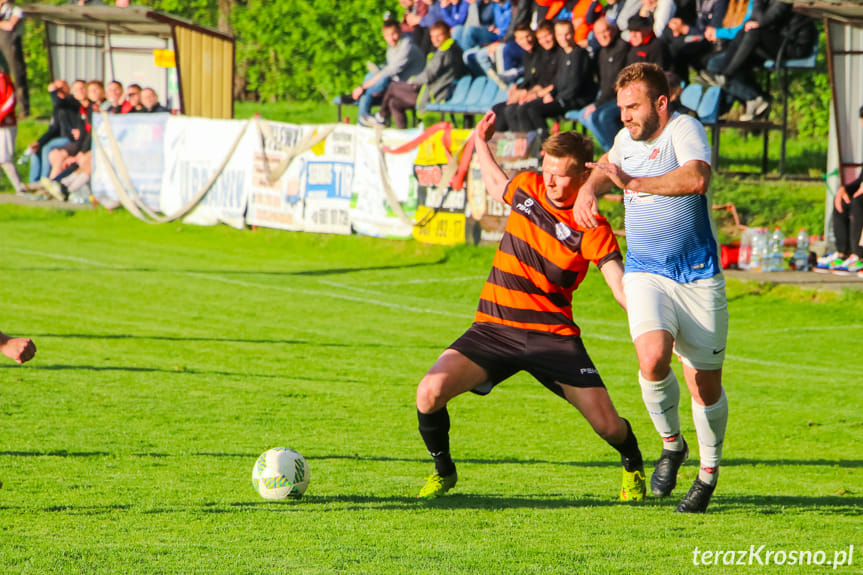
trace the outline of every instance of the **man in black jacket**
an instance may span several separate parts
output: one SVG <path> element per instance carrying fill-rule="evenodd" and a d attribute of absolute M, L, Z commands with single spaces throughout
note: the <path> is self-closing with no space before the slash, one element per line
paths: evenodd
<path fill-rule="evenodd" d="M 547 129 L 546 118 L 561 116 L 568 110 L 581 108 L 591 101 L 596 91 L 593 68 L 588 52 L 575 44 L 573 26 L 571 20 L 557 20 L 554 25 L 554 36 L 561 52 L 556 75 L 552 84 L 545 87 L 538 93 L 537 98 L 517 108 L 517 125 L 510 128 L 524 132 Z"/>
<path fill-rule="evenodd" d="M 599 81 L 599 92 L 595 101 L 578 112 L 578 121 L 594 135 L 604 150 L 610 149 L 614 138 L 621 128 L 620 113 L 616 102 L 615 81 L 620 71 L 625 67 L 630 45 L 622 39 L 616 26 L 603 17 L 595 21 L 593 33 L 600 46 L 596 59 Z"/>
<path fill-rule="evenodd" d="M 519 121 L 518 116 L 520 107 L 541 97 L 542 91 L 553 85 L 560 62 L 562 52 L 556 42 L 554 36 L 554 23 L 546 20 L 539 25 L 536 32 L 536 46 L 533 51 L 523 57 L 524 75 L 521 82 L 510 87 L 507 100 L 493 107 L 496 115 L 496 122 L 495 129 L 500 132 L 515 131 L 519 130 Z"/>
<path fill-rule="evenodd" d="M 53 106 L 52 116 L 48 129 L 41 135 L 37 141 L 31 143 L 27 148 L 31 155 L 30 164 L 29 181 L 33 183 L 37 182 L 43 177 L 49 176 L 50 168 L 49 155 L 52 150 L 67 145 L 72 139 L 72 129 L 81 127 L 77 111 L 64 106 L 62 101 L 66 98 L 71 97 L 69 84 L 63 80 L 55 80 L 48 87 Z M 83 82 L 79 87 L 83 90 Z"/>

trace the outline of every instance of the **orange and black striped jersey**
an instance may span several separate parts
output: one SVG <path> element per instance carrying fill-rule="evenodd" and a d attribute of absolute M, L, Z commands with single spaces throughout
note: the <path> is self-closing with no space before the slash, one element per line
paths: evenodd
<path fill-rule="evenodd" d="M 499 248 L 494 257 L 492 270 L 483 288 L 474 321 L 480 323 L 496 323 L 525 329 L 580 336 L 580 330 L 573 320 L 572 295 L 586 275 L 591 260 L 599 266 L 613 259 L 622 259 L 619 246 L 607 221 L 600 216 L 598 227 L 587 230 L 576 225 L 570 208 L 562 209 L 556 207 L 548 200 L 542 176 L 531 172 L 517 174 L 507 185 L 503 200 L 512 207 Z"/>

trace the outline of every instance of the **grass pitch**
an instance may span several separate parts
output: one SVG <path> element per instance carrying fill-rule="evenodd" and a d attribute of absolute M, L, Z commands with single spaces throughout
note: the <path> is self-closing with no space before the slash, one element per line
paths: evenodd
<path fill-rule="evenodd" d="M 731 412 L 719 488 L 706 516 L 683 516 L 671 512 L 696 475 L 695 459 L 684 467 L 672 498 L 631 505 L 616 502 L 620 472 L 617 454 L 594 435 L 576 411 L 522 373 L 485 398 L 466 395 L 451 403 L 452 445 L 461 480 L 450 496 L 427 504 L 414 498 L 432 467 L 416 430 L 414 386 L 441 351 L 469 325 L 494 252 L 491 248 L 443 248 L 375 239 L 140 223 L 124 213 L 68 212 L 0 205 L 3 331 L 33 337 L 39 349 L 35 360 L 22 367 L 5 360 L 0 369 L 0 573 L 577 573 L 828 572 L 837 553 L 855 546 L 852 562 L 836 572 L 860 572 L 863 562 L 860 364 L 863 300 L 857 292 L 837 296 L 730 281 L 731 329 L 725 379 Z M 625 318 L 595 270 L 576 293 L 576 318 L 619 411 L 631 420 L 649 463 L 662 449 L 641 402 Z M 301 501 L 267 503 L 252 490 L 250 475 L 258 454 L 280 444 L 303 452 L 311 468 L 311 486 Z M 767 552 L 824 552 L 823 566 L 758 565 Z M 751 566 L 723 566 L 728 551 L 745 551 L 765 545 Z M 696 444 L 684 389 L 683 432 Z M 724 552 L 718 565 L 703 566 L 705 550 Z"/>

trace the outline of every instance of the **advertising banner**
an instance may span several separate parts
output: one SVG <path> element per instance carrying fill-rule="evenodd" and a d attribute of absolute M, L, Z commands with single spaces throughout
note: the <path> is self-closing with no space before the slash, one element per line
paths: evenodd
<path fill-rule="evenodd" d="M 417 184 L 417 220 L 426 221 L 425 225 L 415 227 L 412 234 L 415 239 L 428 243 L 452 245 L 465 242 L 465 212 L 466 190 L 441 190 L 440 184 L 444 170 L 452 157 L 462 145 L 470 134 L 470 130 L 446 130 L 436 132 L 420 144 L 414 167 L 414 174 Z"/>
<path fill-rule="evenodd" d="M 383 153 L 384 172 L 381 171 L 381 151 L 376 142 L 375 129 L 356 127 L 356 149 L 350 216 L 353 229 L 358 233 L 377 237 L 400 238 L 410 238 L 413 226 L 412 222 L 416 215 L 417 184 L 413 172 L 417 152 L 416 148 L 400 153 Z M 423 133 L 417 129 L 402 130 L 386 129 L 382 131 L 382 145 L 389 149 L 398 149 Z M 410 221 L 405 221 L 396 214 L 386 194 L 384 177 L 399 206 Z"/>
<path fill-rule="evenodd" d="M 118 204 L 118 198 L 108 170 L 114 170 L 118 180 L 123 181 L 119 171 L 125 169 L 134 188 L 145 205 L 153 211 L 159 210 L 159 201 L 164 165 L 164 137 L 166 124 L 171 116 L 166 114 L 105 115 L 111 125 L 106 127 L 102 114 L 94 114 L 93 119 L 93 138 L 97 138 L 107 157 L 109 164 L 105 165 L 100 154 L 94 152 L 90 186 L 94 197 L 102 204 L 110 207 Z M 114 150 L 108 135 L 108 127 L 119 149 L 121 159 L 114 158 Z"/>
<path fill-rule="evenodd" d="M 199 225 L 214 225 L 221 222 L 236 228 L 244 228 L 249 174 L 252 168 L 252 158 L 257 145 L 258 133 L 251 121 L 219 120 L 172 116 L 168 121 L 165 132 L 165 168 L 163 173 L 160 206 L 162 212 L 169 215 L 178 211 L 205 188 L 212 177 L 216 176 L 215 181 L 201 203 L 184 218 L 184 222 Z M 232 149 L 239 139 L 238 144 L 232 155 Z"/>

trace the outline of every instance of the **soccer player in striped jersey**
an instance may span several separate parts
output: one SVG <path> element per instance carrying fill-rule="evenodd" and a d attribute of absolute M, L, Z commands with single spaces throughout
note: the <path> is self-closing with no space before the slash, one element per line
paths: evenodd
<path fill-rule="evenodd" d="M 679 512 L 704 512 L 715 489 L 728 415 L 728 405 L 721 381 L 728 326 L 728 309 L 709 192 L 711 152 L 703 126 L 692 117 L 668 112 L 669 88 L 665 73 L 655 64 L 637 63 L 622 69 L 616 82 L 617 99 L 624 127 L 616 136 L 613 147 L 592 167 L 592 173 L 578 197 L 573 210 L 576 223 L 587 228 L 599 224 L 596 197 L 616 186 L 624 191 L 627 250 L 624 283 L 630 331 L 639 361 L 639 378 L 643 401 L 665 445 L 651 477 L 651 491 L 660 498 L 669 495 L 676 485 L 677 472 L 688 456 L 688 446 L 681 434 L 678 408 L 680 387 L 670 363 L 674 352 L 682 360 L 684 377 L 692 397 L 691 406 L 699 447 L 701 469 L 692 487 L 675 510 Z"/>
<path fill-rule="evenodd" d="M 484 396 L 498 384 L 523 369 L 579 410 L 599 436 L 620 453 L 624 473 L 620 500 L 643 500 L 646 490 L 642 458 L 636 438 L 629 423 L 618 415 L 598 372 L 584 348 L 574 316 L 572 296 L 593 262 L 600 270 L 618 302 L 625 308 L 622 284 L 623 269 L 620 250 L 608 222 L 601 218 L 594 229 L 583 229 L 573 222 L 572 206 L 589 173 L 585 165 L 593 159 L 593 141 L 572 131 L 551 136 L 543 145 L 542 174 L 523 172 L 509 180 L 494 158 L 488 143 L 494 132 L 495 112 L 488 112 L 475 129 L 475 143 L 485 188 L 491 197 L 512 207 L 488 280 L 483 288 L 473 325 L 443 353 L 421 381 L 417 391 L 418 429 L 435 464 L 435 470 L 419 493 L 419 498 L 433 498 L 444 494 L 457 483 L 457 471 L 450 454 L 448 401 L 469 390 Z"/>

